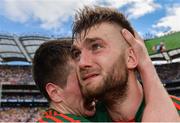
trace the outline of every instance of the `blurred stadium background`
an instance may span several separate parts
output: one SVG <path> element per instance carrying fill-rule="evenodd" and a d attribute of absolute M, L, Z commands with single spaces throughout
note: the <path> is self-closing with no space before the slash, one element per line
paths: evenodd
<path fill-rule="evenodd" d="M 34 54 L 36 50 L 43 42 L 48 41 L 55 39 L 56 38 L 42 36 L 38 35 L 24 36 L 9 35 L 5 34 L 0 34 L 0 122 L 4 122 L 8 121 L 19 122 L 19 121 L 24 122 L 36 121 L 42 114 L 42 113 L 48 106 L 47 100 L 41 95 L 38 89 L 37 89 L 33 80 L 31 71 L 32 67 L 32 62 Z M 164 86 L 167 90 L 169 94 L 174 94 L 172 95 L 180 96 L 180 39 L 180 32 L 175 32 L 163 36 L 145 40 L 145 43 L 148 50 L 150 56 L 155 66 Z M 72 38 L 59 38 L 57 39 L 70 41 Z M 161 44 L 163 44 L 163 49 L 161 45 Z"/>

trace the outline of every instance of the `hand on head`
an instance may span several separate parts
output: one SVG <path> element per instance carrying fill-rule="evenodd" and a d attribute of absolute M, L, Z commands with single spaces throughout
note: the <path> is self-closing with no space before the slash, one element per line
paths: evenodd
<path fill-rule="evenodd" d="M 142 39 L 138 34 L 139 33 L 135 32 L 135 37 L 126 29 L 122 29 L 122 34 L 125 39 L 129 45 L 133 48 L 133 52 L 134 51 L 138 61 L 138 70 L 143 69 L 145 66 L 147 62 L 151 62 L 151 60 L 149 56 L 143 40 Z"/>

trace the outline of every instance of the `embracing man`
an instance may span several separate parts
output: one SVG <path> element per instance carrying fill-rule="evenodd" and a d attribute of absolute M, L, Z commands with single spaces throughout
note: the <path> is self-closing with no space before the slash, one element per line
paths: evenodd
<path fill-rule="evenodd" d="M 170 98 L 162 85 L 160 80 L 151 61 L 149 57 L 146 49 L 143 43 L 135 38 L 135 32 L 123 14 L 115 10 L 109 8 L 94 6 L 96 7 L 86 7 L 76 13 L 73 28 L 73 37 L 72 56 L 77 66 L 77 70 L 81 89 L 83 94 L 87 100 L 93 100 L 94 98 L 103 102 L 104 103 L 109 114 L 113 121 L 174 121 L 174 119 L 180 119 L 176 110 L 175 112 L 175 107 L 173 104 L 173 100 L 179 112 L 179 106 L 177 106 L 178 100 L 173 97 Z M 140 72 L 142 80 L 144 84 L 143 85 L 137 80 L 135 72 L 138 70 Z M 163 113 L 163 116 L 157 114 L 159 113 Z M 167 113 L 167 112 L 171 111 L 171 114 Z M 172 116 L 170 119 L 166 118 Z M 165 106 L 170 105 L 172 106 Z"/>

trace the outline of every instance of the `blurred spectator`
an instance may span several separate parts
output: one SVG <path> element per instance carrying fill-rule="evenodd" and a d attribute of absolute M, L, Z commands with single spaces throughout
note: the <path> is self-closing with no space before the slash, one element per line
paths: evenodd
<path fill-rule="evenodd" d="M 161 41 L 160 44 L 153 46 L 152 50 L 156 52 L 157 53 L 161 53 L 167 50 L 166 49 L 164 42 Z"/>

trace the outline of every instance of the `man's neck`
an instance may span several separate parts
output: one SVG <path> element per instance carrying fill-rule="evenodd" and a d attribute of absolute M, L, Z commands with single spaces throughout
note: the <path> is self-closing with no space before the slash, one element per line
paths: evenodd
<path fill-rule="evenodd" d="M 60 113 L 65 114 L 76 114 L 77 116 L 77 113 L 72 110 L 70 110 L 72 109 L 68 107 L 62 103 L 57 103 L 59 104 L 53 103 L 51 103 L 50 106 L 50 108 L 54 109 Z"/>
<path fill-rule="evenodd" d="M 117 97 L 111 104 L 107 104 L 107 109 L 113 121 L 127 121 L 131 120 L 135 118 L 136 113 L 138 110 L 143 98 L 142 86 L 140 84 L 137 80 L 134 74 L 131 75 L 129 75 L 128 82 L 128 86 L 126 96 L 124 100 L 123 101 L 121 97 L 118 99 Z M 111 96 L 113 95 L 108 95 Z"/>

